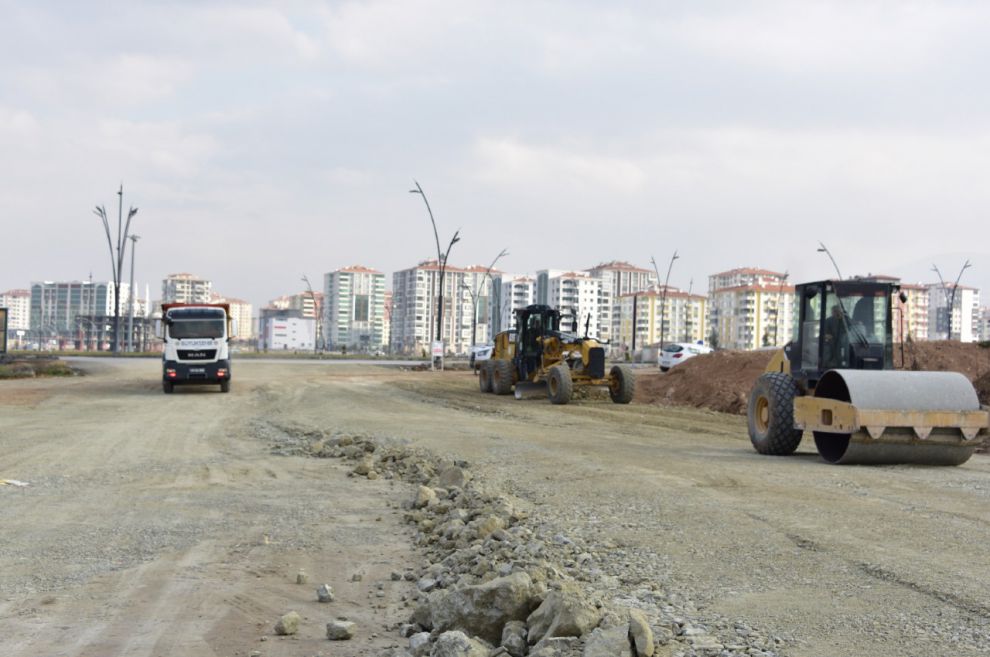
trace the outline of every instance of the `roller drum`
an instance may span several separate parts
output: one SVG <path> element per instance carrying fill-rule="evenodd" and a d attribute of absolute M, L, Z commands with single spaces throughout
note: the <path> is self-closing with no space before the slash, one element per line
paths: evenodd
<path fill-rule="evenodd" d="M 833 370 L 825 373 L 815 389 L 814 396 L 849 402 L 858 409 L 889 411 L 951 412 L 980 410 L 980 405 L 975 390 L 969 380 L 961 374 L 953 372 L 925 372 Z M 864 430 L 849 434 L 814 431 L 816 447 L 826 461 L 837 464 L 899 464 L 960 465 L 968 460 L 980 441 L 964 439 L 958 428 L 936 426 L 926 438 L 920 439 L 911 427 L 889 427 L 876 439 Z"/>

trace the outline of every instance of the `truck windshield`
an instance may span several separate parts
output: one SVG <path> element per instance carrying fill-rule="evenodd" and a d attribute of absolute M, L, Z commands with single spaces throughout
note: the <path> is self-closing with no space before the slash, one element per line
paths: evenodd
<path fill-rule="evenodd" d="M 194 320 L 173 320 L 169 327 L 169 334 L 172 338 L 179 339 L 202 338 L 222 338 L 225 333 L 225 322 L 221 319 L 196 319 Z"/>

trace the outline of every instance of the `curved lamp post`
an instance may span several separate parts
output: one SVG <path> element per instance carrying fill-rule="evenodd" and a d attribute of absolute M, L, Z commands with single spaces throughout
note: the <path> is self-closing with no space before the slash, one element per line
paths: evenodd
<path fill-rule="evenodd" d="M 441 251 L 440 243 L 434 217 L 426 195 L 418 181 L 414 180 L 417 189 L 409 190 L 409 193 L 418 194 L 422 197 L 430 218 L 436 243 L 439 272 L 437 321 L 436 336 L 441 343 L 443 339 L 442 329 L 443 323 L 444 298 L 443 296 L 445 273 L 446 265 L 449 254 L 454 244 L 460 241 L 459 234 L 459 230 L 455 232 L 445 252 Z M 431 345 L 433 341 L 433 335 L 431 335 Z"/>
<path fill-rule="evenodd" d="M 123 220 L 122 209 L 122 183 L 117 193 L 119 197 L 117 237 L 116 235 L 116 257 L 114 253 L 114 241 L 112 237 L 109 217 L 104 206 L 96 206 L 93 211 L 102 221 L 107 239 L 111 258 L 114 289 L 114 311 L 112 352 L 116 355 L 119 351 L 120 297 L 120 291 L 123 262 L 126 249 L 126 243 L 129 236 L 129 227 L 132 219 L 138 212 L 138 208 L 130 207 L 125 224 Z"/>
<path fill-rule="evenodd" d="M 660 341 L 659 350 L 663 351 L 665 333 L 664 318 L 665 313 L 666 297 L 669 284 L 669 279 L 674 261 L 680 257 L 675 249 L 668 266 L 667 274 L 665 278 L 661 301 L 660 332 Z M 651 256 L 651 264 L 652 262 L 659 283 L 659 274 L 655 259 Z M 634 325 L 634 332 L 636 328 Z"/>

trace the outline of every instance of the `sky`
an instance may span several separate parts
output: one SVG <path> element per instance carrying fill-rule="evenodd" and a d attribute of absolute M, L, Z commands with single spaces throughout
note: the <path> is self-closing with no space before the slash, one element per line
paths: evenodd
<path fill-rule="evenodd" d="M 456 229 L 462 237 L 449 256 L 451 265 L 487 264 L 504 248 L 500 270 L 585 269 L 603 261 L 624 260 L 648 268 L 653 257 L 663 275 L 676 250 L 670 285 L 704 291 L 711 273 L 748 265 L 788 272 L 793 283 L 833 276 L 832 263 L 816 248 L 823 241 L 844 276 L 881 272 L 915 282 L 934 282 L 933 264 L 951 281 L 969 259 L 962 283 L 990 290 L 990 83 L 990 4 L 982 2 L 659 2 L 403 0 L 352 2 L 55 2 L 0 2 L 0 292 L 38 280 L 111 279 L 111 259 L 96 205 L 104 205 L 115 221 L 120 184 L 125 208 L 137 206 L 135 280 L 157 298 L 165 274 L 187 271 L 212 280 L 216 291 L 260 305 L 279 295 L 302 292 L 304 274 L 319 288 L 325 272 L 357 263 L 391 273 L 437 255 L 423 199 L 408 192 L 418 180 L 428 196 L 444 247 Z"/>

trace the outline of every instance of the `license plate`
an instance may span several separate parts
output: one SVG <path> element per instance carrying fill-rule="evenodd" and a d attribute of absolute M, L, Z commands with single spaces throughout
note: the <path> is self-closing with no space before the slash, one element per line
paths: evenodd
<path fill-rule="evenodd" d="M 189 370 L 191 374 L 205 374 L 205 368 L 190 368 L 190 370 Z"/>

